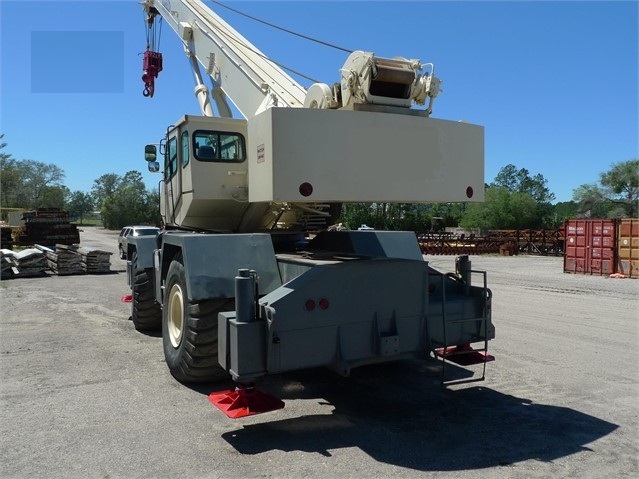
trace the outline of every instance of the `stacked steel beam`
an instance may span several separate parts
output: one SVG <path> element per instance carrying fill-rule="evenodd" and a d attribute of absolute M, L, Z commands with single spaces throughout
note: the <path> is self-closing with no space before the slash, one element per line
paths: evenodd
<path fill-rule="evenodd" d="M 94 274 L 107 273 L 111 272 L 110 267 L 110 257 L 112 253 L 98 249 L 76 245 L 68 245 L 59 244 L 53 249 L 39 245 L 35 246 L 46 255 L 50 269 L 59 275 L 88 274 Z"/>
<path fill-rule="evenodd" d="M 68 212 L 51 208 L 24 212 L 22 216 L 24 226 L 17 238 L 16 244 L 22 246 L 29 246 L 37 244 L 51 246 L 58 244 L 68 245 L 80 243 L 79 231 L 76 226 L 69 223 Z"/>
<path fill-rule="evenodd" d="M 45 276 L 46 272 L 49 268 L 46 257 L 43 252 L 38 249 L 33 248 L 15 252 L 8 250 L 0 250 L 2 263 L 2 279 L 14 277 L 30 277 Z"/>
<path fill-rule="evenodd" d="M 66 246 L 64 245 L 57 245 L 58 250 L 64 249 L 79 256 L 81 265 L 84 272 L 88 274 L 94 274 L 107 273 L 111 272 L 110 267 L 110 260 L 111 252 L 89 247 L 81 247 L 77 245 Z"/>
<path fill-rule="evenodd" d="M 13 248 L 12 228 L 9 226 L 2 226 L 0 229 L 1 230 L 0 243 L 0 247 L 4 249 L 12 250 Z"/>
<path fill-rule="evenodd" d="M 82 266 L 81 257 L 77 252 L 59 247 L 54 250 L 41 245 L 36 245 L 36 248 L 42 251 L 45 255 L 47 259 L 49 267 L 53 272 L 61 276 L 64 275 L 69 275 L 84 274 L 86 272 Z"/>

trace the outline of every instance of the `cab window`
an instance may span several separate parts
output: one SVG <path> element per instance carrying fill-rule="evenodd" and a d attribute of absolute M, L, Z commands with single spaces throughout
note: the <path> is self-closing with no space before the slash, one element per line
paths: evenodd
<path fill-rule="evenodd" d="M 244 136 L 238 133 L 198 130 L 193 135 L 193 144 L 194 156 L 198 161 L 215 162 L 222 162 L 239 163 L 245 161 L 246 157 L 246 149 Z"/>
<path fill-rule="evenodd" d="M 164 174 L 165 180 L 172 178 L 175 174 L 177 170 L 177 137 L 173 137 L 169 139 L 166 149 L 165 160 L 165 169 Z"/>
<path fill-rule="evenodd" d="M 181 137 L 182 159 L 182 167 L 186 167 L 189 162 L 189 136 L 187 131 L 183 131 Z"/>

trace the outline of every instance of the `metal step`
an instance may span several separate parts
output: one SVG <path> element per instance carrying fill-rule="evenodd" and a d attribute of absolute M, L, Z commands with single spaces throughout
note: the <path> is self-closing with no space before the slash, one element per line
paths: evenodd
<path fill-rule="evenodd" d="M 444 348 L 438 348 L 434 350 L 435 354 L 442 359 L 464 366 L 484 363 L 495 360 L 495 357 L 489 354 L 483 348 L 473 348 L 469 345 L 461 345 Z"/>

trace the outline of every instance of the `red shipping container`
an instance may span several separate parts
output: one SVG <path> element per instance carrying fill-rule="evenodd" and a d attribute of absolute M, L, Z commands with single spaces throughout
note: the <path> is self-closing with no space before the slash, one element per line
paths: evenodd
<path fill-rule="evenodd" d="M 564 272 L 573 273 L 599 275 L 608 275 L 616 272 L 617 260 L 617 219 L 572 219 L 565 222 L 565 239 Z"/>
<path fill-rule="evenodd" d="M 632 218 L 625 218 L 620 220 L 618 232 L 618 263 L 617 272 L 633 278 L 639 278 L 639 220 Z"/>

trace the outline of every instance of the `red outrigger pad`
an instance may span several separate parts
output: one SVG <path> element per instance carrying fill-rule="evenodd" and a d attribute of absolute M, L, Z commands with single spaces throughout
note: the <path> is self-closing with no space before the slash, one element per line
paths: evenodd
<path fill-rule="evenodd" d="M 284 402 L 275 397 L 251 387 L 239 386 L 233 390 L 229 390 L 211 393 L 208 400 L 229 417 L 234 419 L 284 408 Z"/>

